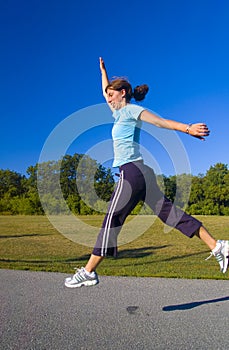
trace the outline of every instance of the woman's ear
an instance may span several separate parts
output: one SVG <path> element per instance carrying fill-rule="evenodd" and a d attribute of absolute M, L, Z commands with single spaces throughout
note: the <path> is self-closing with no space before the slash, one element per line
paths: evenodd
<path fill-rule="evenodd" d="M 126 97 L 126 90 L 124 89 L 122 89 L 121 92 L 122 95 L 121 95 L 123 98 Z"/>

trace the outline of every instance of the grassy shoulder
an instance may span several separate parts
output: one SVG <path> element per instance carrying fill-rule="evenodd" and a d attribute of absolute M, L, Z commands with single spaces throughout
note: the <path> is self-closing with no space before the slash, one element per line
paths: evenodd
<path fill-rule="evenodd" d="M 188 239 L 175 229 L 164 233 L 164 225 L 157 219 L 143 216 L 138 218 L 138 225 L 144 225 L 147 220 L 152 220 L 152 224 L 142 235 L 135 237 L 132 231 L 128 233 L 128 225 L 125 234 L 129 235 L 128 243 L 123 243 L 122 237 L 123 233 L 121 235 L 118 259 L 108 258 L 104 260 L 97 270 L 99 274 L 104 275 L 152 277 L 195 278 L 220 279 L 228 279 L 228 272 L 224 275 L 219 272 L 219 266 L 215 259 L 205 260 L 209 253 L 208 248 L 198 238 Z M 56 230 L 45 216 L 0 216 L 0 225 L 1 229 L 0 236 L 0 268 L 42 271 L 51 271 L 72 273 L 74 267 L 84 266 L 90 255 L 92 248 L 86 245 L 80 244 L 70 240 Z M 217 239 L 229 239 L 229 216 L 197 216 Z M 85 216 L 79 218 L 89 225 L 99 229 L 103 216 Z M 129 217 L 127 223 L 134 219 Z M 85 236 L 85 243 L 88 237 Z"/>

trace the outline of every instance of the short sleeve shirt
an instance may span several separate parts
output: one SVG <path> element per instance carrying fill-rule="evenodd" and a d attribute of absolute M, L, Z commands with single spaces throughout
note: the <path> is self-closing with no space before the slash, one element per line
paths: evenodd
<path fill-rule="evenodd" d="M 140 130 L 142 123 L 139 117 L 144 108 L 140 106 L 132 104 L 127 104 L 127 105 L 118 110 L 113 111 L 113 116 L 115 120 L 113 126 L 112 133 L 114 152 L 114 158 L 113 167 L 118 167 L 124 164 L 142 159 L 142 156 L 140 152 L 139 140 L 140 136 Z"/>

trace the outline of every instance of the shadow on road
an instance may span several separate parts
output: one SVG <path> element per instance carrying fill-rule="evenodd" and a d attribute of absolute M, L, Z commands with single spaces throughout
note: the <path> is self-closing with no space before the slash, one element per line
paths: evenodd
<path fill-rule="evenodd" d="M 229 300 L 229 296 L 226 297 L 225 297 L 209 300 L 201 301 L 197 302 L 185 303 L 187 304 L 172 305 L 163 307 L 162 311 L 169 311 L 186 310 L 193 309 L 193 308 L 206 304 L 210 304 L 224 301 L 228 301 Z"/>

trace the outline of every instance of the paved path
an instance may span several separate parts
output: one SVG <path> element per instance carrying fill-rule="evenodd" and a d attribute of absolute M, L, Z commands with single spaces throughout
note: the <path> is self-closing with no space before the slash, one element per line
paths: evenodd
<path fill-rule="evenodd" d="M 229 281 L 147 278 L 100 277 L 100 284 L 96 286 L 73 289 L 65 288 L 63 284 L 66 274 L 5 270 L 0 270 L 1 322 L 1 349 L 24 350 L 121 350 L 160 349 L 179 350 L 190 349 L 213 350 L 229 348 Z"/>

